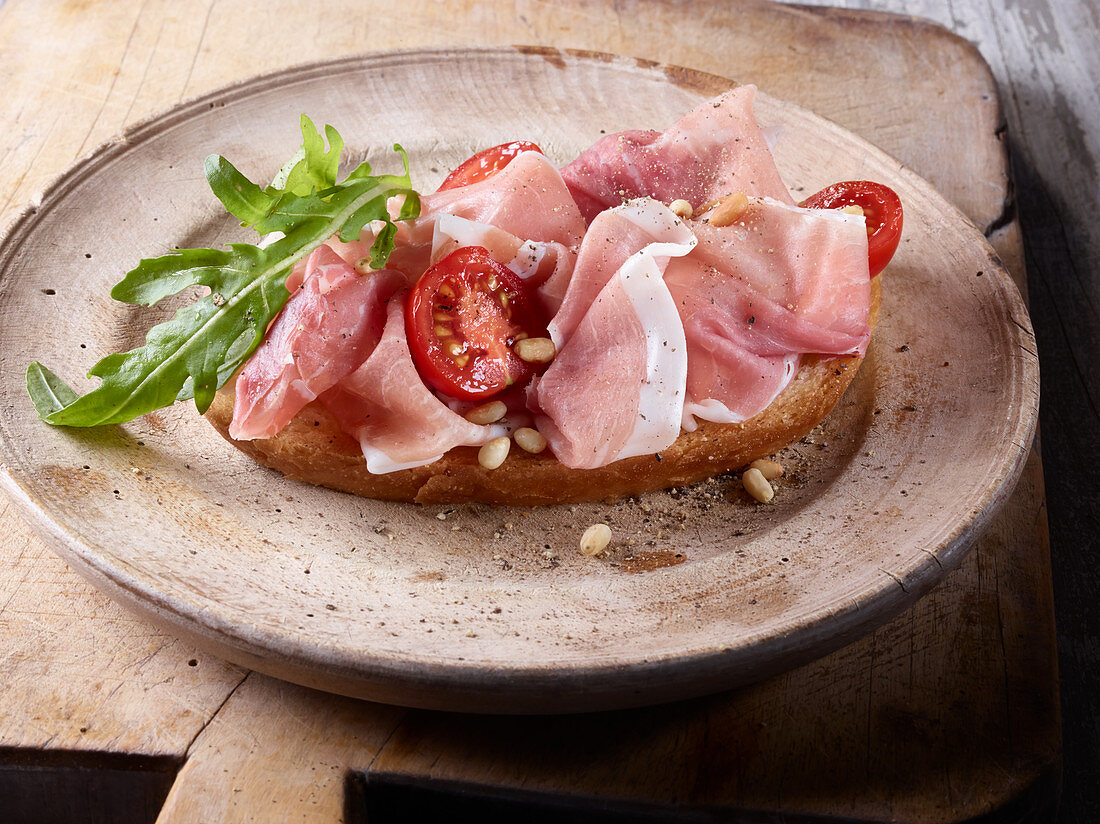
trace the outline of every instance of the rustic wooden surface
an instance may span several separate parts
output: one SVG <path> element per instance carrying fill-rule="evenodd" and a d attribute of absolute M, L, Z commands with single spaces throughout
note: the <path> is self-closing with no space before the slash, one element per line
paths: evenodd
<path fill-rule="evenodd" d="M 172 796 L 203 787 L 212 806 L 243 793 L 273 801 L 277 819 L 330 820 L 344 791 L 340 781 L 316 782 L 322 799 L 294 789 L 322 767 L 448 778 L 555 791 L 517 748 L 534 745 L 562 767 L 567 788 L 702 807 L 807 810 L 914 820 L 950 820 L 988 811 L 994 803 L 1049 803 L 1058 747 L 1041 469 L 1031 460 L 1012 507 L 959 572 L 897 622 L 831 657 L 744 692 L 641 712 L 619 714 L 572 723 L 479 721 L 421 713 L 406 715 L 282 685 L 201 655 L 133 620 L 73 576 L 5 509 L 1 511 L 0 628 L 5 679 L 0 684 L 0 796 L 26 799 L 30 770 L 42 800 L 98 821 L 93 806 L 55 792 L 72 753 L 138 753 L 163 760 L 114 762 L 117 772 L 145 773 L 187 761 Z M 1005 203 L 995 106 L 974 92 L 973 52 L 938 30 L 896 21 L 742 4 L 573 3 L 463 4 L 444 21 L 435 3 L 378 4 L 368 13 L 335 2 L 321 11 L 288 4 L 38 3 L 9 1 L 0 8 L 0 73 L 5 79 L 0 163 L 5 223 L 52 175 L 122 127 L 178 100 L 256 72 L 323 56 L 425 44 L 539 43 L 623 52 L 757 81 L 772 94 L 801 102 L 870 138 L 928 176 L 980 226 L 987 228 L 1011 268 L 1022 273 L 1018 226 Z M 1066 33 L 1074 9 L 1089 21 L 1084 0 L 1055 11 L 1053 4 L 950 3 L 947 23 L 980 40 L 1007 90 L 1009 121 L 1026 140 L 1029 183 L 1053 194 L 1035 201 L 1043 253 L 1037 262 L 1052 312 L 1066 318 L 1060 350 L 1083 371 L 1094 335 L 1095 230 L 1086 220 L 1088 158 L 1097 156 L 1072 71 L 1097 72 L 1081 40 L 1096 24 Z M 863 58 L 836 59 L 854 34 L 878 35 L 876 63 L 921 72 L 912 94 L 882 95 Z M 1096 739 L 1096 716 L 1080 708 L 1093 668 L 1065 696 L 1078 702 L 1069 736 L 1078 746 L 1070 777 L 1096 770 L 1082 754 Z M 1069 524 L 1096 523 L 1087 496 L 1065 484 L 1090 478 L 1061 459 L 1058 503 Z M 1095 665 L 1095 620 L 1065 629 L 1071 661 Z M 1037 73 L 1030 97 L 1012 93 L 1028 73 L 1019 55 L 1033 31 L 1049 33 L 1032 58 L 1051 70 Z M 1065 113 L 1065 136 L 1035 131 L 1050 87 Z M 1097 455 L 1088 426 L 1057 433 L 1055 445 Z M 321 710 L 342 721 L 337 743 L 299 723 Z M 218 768 L 221 752 L 262 753 L 264 764 Z M 940 4 L 895 2 L 893 9 L 942 14 Z M 201 820 L 176 801 L 162 820 Z M 1070 811 L 1084 821 L 1091 801 L 1079 790 Z M 151 784 L 129 790 L 148 810 Z M 1051 265 L 1069 260 L 1079 267 L 1071 279 Z M 1088 395 L 1064 389 L 1069 411 Z M 506 757 L 493 757 L 494 742 L 514 745 Z M 1066 569 L 1096 578 L 1071 556 Z M 1077 386 L 1095 387 L 1094 373 L 1082 373 Z M 425 748 L 446 742 L 450 746 L 435 759 Z M 1054 176 L 1061 164 L 1084 175 Z M 1050 30 L 1064 39 L 1054 50 Z M 329 812 L 311 815 L 314 801 Z"/>
<path fill-rule="evenodd" d="M 976 44 L 1000 86 L 1015 184 L 1013 211 L 1024 231 L 1031 314 L 1039 349 L 1042 373 L 1041 443 L 1049 512 L 1062 699 L 1065 715 L 1065 786 L 1060 821 L 1089 822 L 1100 820 L 1100 600 L 1095 596 L 1100 589 L 1100 507 L 1100 303 L 1100 121 L 1100 54 L 1095 47 L 1100 25 L 1100 5 L 1093 0 L 808 0 L 811 4 L 903 12 L 935 20 Z"/>

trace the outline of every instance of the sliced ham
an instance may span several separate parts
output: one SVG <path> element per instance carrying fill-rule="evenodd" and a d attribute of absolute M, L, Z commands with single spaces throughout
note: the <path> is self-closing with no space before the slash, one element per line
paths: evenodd
<path fill-rule="evenodd" d="M 400 223 L 398 227 L 397 242 L 386 264 L 386 268 L 404 275 L 406 283 L 411 285 L 429 265 L 431 249 L 430 239 L 426 242 L 422 240 L 415 243 L 410 242 L 409 234 L 406 224 Z M 359 239 L 348 242 L 342 241 L 337 237 L 331 238 L 324 243 L 351 266 L 356 266 L 358 262 L 369 258 L 371 248 L 375 240 L 377 231 L 385 224 L 381 220 L 364 227 Z M 288 280 L 288 289 L 293 282 L 293 274 Z"/>
<path fill-rule="evenodd" d="M 563 296 L 571 267 L 570 251 L 578 247 L 585 232 L 585 223 L 559 172 L 540 152 L 524 152 L 493 177 L 470 185 L 425 195 L 421 198 L 421 214 L 416 220 L 399 222 L 395 248 L 387 264 L 388 268 L 403 272 L 411 284 L 435 260 L 442 256 L 438 222 L 454 216 L 485 228 L 473 230 L 457 221 L 450 222 L 451 230 L 463 236 L 460 245 L 483 245 L 500 249 L 500 256 L 493 255 L 504 264 L 514 261 L 518 274 L 525 277 L 538 274 L 540 292 L 551 311 L 555 311 Z M 334 238 L 327 242 L 351 266 L 368 255 L 375 236 L 373 227 L 367 226 L 358 241 L 346 243 Z M 542 251 L 531 272 L 521 247 L 526 241 Z M 511 257 L 503 257 L 511 244 L 515 247 Z M 479 233 L 481 242 L 470 242 Z"/>
<path fill-rule="evenodd" d="M 805 355 L 864 354 L 868 339 L 869 287 L 866 232 L 862 217 L 794 207 L 752 113 L 753 87 L 742 87 L 696 108 L 664 132 L 626 132 L 603 139 L 559 173 L 542 154 L 528 151 L 488 180 L 423 197 L 421 218 L 401 224 L 388 270 L 358 277 L 354 264 L 367 255 L 374 236 L 369 226 L 353 244 L 334 239 L 320 248 L 287 280 L 294 293 L 266 340 L 238 377 L 233 438 L 269 437 L 316 397 L 359 442 L 370 472 L 383 473 L 432 463 L 457 446 L 477 446 L 532 418 L 560 462 L 573 469 L 595 468 L 629 457 L 660 452 L 699 421 L 739 422 L 759 413 L 787 386 Z M 403 310 L 405 290 L 432 262 L 461 247 L 478 245 L 538 289 L 558 355 L 542 375 L 507 395 L 510 423 L 478 426 L 461 417 L 466 405 L 440 397 L 423 383 L 409 353 Z M 748 210 L 730 227 L 679 219 L 662 203 L 684 198 L 695 206 L 732 192 L 750 194 Z"/>
<path fill-rule="evenodd" d="M 650 199 L 640 199 L 602 212 L 593 222 L 585 236 L 561 307 L 551 321 L 548 330 L 559 351 L 571 336 L 606 284 L 632 255 L 643 249 L 657 259 L 658 267 L 662 272 L 668 257 L 681 255 L 696 243 L 691 230 L 664 205 Z"/>
<path fill-rule="evenodd" d="M 713 199 L 735 192 L 768 197 L 794 203 L 781 179 L 764 136 L 753 115 L 754 85 L 739 87 L 692 110 L 665 131 L 627 131 L 603 137 L 562 170 L 562 176 L 586 220 L 591 222 L 600 211 L 630 199 L 649 196 L 667 203 L 684 198 L 696 208 Z"/>
<path fill-rule="evenodd" d="M 474 425 L 454 412 L 431 392 L 420 377 L 412 360 L 406 338 L 402 299 L 400 294 L 390 301 L 382 339 L 362 366 L 320 398 L 344 430 L 359 441 L 370 472 L 379 474 L 432 463 L 452 448 L 465 445 L 479 445 L 503 433 L 499 427 Z"/>
<path fill-rule="evenodd" d="M 568 247 L 578 246 L 585 231 L 585 223 L 560 173 L 545 156 L 537 152 L 523 152 L 503 169 L 491 177 L 470 185 L 425 195 L 421 201 L 421 216 L 406 226 L 409 243 L 430 242 L 436 218 L 442 214 L 451 214 L 481 223 L 492 225 L 517 237 L 540 242 L 556 242 Z"/>
<path fill-rule="evenodd" d="M 750 206 L 736 224 L 720 228 L 693 222 L 699 243 L 689 256 L 671 262 L 664 277 L 679 309 L 688 344 L 687 401 L 684 408 L 684 427 L 695 429 L 695 418 L 726 423 L 744 421 L 766 408 L 796 373 L 802 354 L 835 355 L 864 354 L 869 337 L 870 280 L 868 275 L 866 230 L 863 218 L 835 211 L 802 209 L 767 199 L 750 199 Z"/>
<path fill-rule="evenodd" d="M 385 317 L 385 302 L 404 281 L 399 274 L 385 270 L 362 277 L 329 248 L 321 245 L 308 259 L 303 282 L 293 293 L 260 346 L 239 373 L 236 381 L 234 415 L 228 431 L 237 440 L 273 437 L 308 403 L 356 369 L 370 354 L 381 335 Z"/>
<path fill-rule="evenodd" d="M 570 468 L 594 468 L 632 456 L 659 452 L 677 439 L 680 430 L 687 372 L 686 345 L 676 306 L 661 276 L 670 257 L 687 254 L 696 243 L 692 234 L 662 203 L 646 201 L 621 207 L 607 219 L 607 225 L 631 229 L 625 233 L 638 248 L 620 263 L 621 250 L 610 256 L 588 255 L 594 268 L 576 293 L 572 288 L 562 309 L 572 312 L 573 300 L 582 301 L 587 309 L 564 338 L 563 346 L 546 372 L 533 383 L 528 399 L 537 412 L 536 423 L 557 458 Z M 588 234 L 585 243 L 608 244 L 604 233 Z M 644 232 L 632 231 L 642 225 L 652 227 Z M 606 268 L 595 265 L 609 261 Z"/>

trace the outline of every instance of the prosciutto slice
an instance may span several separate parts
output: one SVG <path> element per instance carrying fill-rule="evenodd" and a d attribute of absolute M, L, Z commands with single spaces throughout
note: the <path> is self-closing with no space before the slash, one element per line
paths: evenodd
<path fill-rule="evenodd" d="M 513 256 L 521 269 L 529 266 L 519 257 L 524 240 L 545 251 L 552 248 L 556 257 L 536 260 L 537 271 L 543 275 L 539 286 L 552 275 L 556 275 L 543 290 L 552 310 L 556 310 L 564 293 L 571 265 L 558 269 L 555 264 L 560 257 L 566 265 L 572 263 L 560 252 L 578 247 L 585 232 L 585 223 L 558 170 L 539 152 L 524 152 L 491 178 L 466 186 L 425 195 L 421 199 L 421 215 L 413 221 L 399 222 L 395 249 L 386 266 L 405 274 L 410 283 L 443 254 L 437 227 L 441 220 L 456 217 L 481 226 L 480 242 L 472 243 L 470 229 L 455 221 L 449 222 L 450 230 L 462 236 L 461 245 L 491 245 L 502 250 L 514 242 Z M 375 237 L 371 227 L 365 227 L 360 240 L 348 243 L 333 239 L 327 242 L 351 266 L 367 255 Z M 493 255 L 506 265 L 512 258 Z"/>
<path fill-rule="evenodd" d="M 560 172 L 587 222 L 591 222 L 600 211 L 629 199 L 647 196 L 669 203 L 677 198 L 687 200 L 696 208 L 713 199 L 735 192 L 769 197 L 794 204 L 781 179 L 764 136 L 752 113 L 756 87 L 748 85 L 739 87 L 693 109 L 665 131 L 627 131 L 603 137 Z"/>
<path fill-rule="evenodd" d="M 607 231 L 589 232 L 580 253 L 578 267 L 559 316 L 553 320 L 562 347 L 546 372 L 533 383 L 528 402 L 537 411 L 536 424 L 558 459 L 570 468 L 594 468 L 631 456 L 657 452 L 671 444 L 679 436 L 687 373 L 687 349 L 676 306 L 661 276 L 670 258 L 687 254 L 696 243 L 690 231 L 663 205 L 651 200 L 620 206 L 593 225 L 607 230 L 622 229 L 621 247 L 612 250 Z"/>
<path fill-rule="evenodd" d="M 576 265 L 560 308 L 549 324 L 548 331 L 557 348 L 562 349 L 608 282 L 633 254 L 643 249 L 659 259 L 658 267 L 662 272 L 668 257 L 683 254 L 696 243 L 692 232 L 664 205 L 649 199 L 640 199 L 602 212 L 591 224 L 579 251 Z"/>
<path fill-rule="evenodd" d="M 726 423 L 744 421 L 766 408 L 797 371 L 801 354 L 835 355 L 864 354 L 871 332 L 868 324 L 870 291 L 864 218 L 830 210 L 807 210 L 766 199 L 751 199 L 749 207 L 737 224 L 719 228 L 695 221 L 694 226 L 699 243 L 689 256 L 671 261 L 664 277 L 680 311 L 688 346 L 687 401 L 684 408 L 684 428 L 695 429 L 695 418 Z"/>
<path fill-rule="evenodd" d="M 500 427 L 475 425 L 466 420 L 437 398 L 422 381 L 412 360 L 406 337 L 402 300 L 400 296 L 390 301 L 382 339 L 363 365 L 320 398 L 344 430 L 359 440 L 369 472 L 380 474 L 432 463 L 456 446 L 482 444 L 504 432 Z"/>
<path fill-rule="evenodd" d="M 496 227 L 517 237 L 542 242 L 556 242 L 568 247 L 579 246 L 585 229 L 585 223 L 560 173 L 546 157 L 538 152 L 523 152 L 492 177 L 467 186 L 437 192 L 421 197 L 421 216 L 407 226 L 409 243 L 426 242 L 431 240 L 435 222 L 439 215 L 450 214 Z"/>
<path fill-rule="evenodd" d="M 273 437 L 307 404 L 356 369 L 366 359 L 381 336 L 385 315 L 385 302 L 404 281 L 399 274 L 385 270 L 362 277 L 329 248 L 321 245 L 310 256 L 305 267 L 306 276 L 269 330 L 265 340 L 237 375 L 233 418 L 228 431 L 237 440 Z"/>

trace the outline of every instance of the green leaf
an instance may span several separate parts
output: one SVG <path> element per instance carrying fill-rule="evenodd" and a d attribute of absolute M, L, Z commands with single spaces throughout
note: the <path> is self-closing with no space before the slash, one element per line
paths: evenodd
<path fill-rule="evenodd" d="M 325 140 L 321 137 L 313 123 L 307 116 L 301 115 L 301 122 L 303 159 L 291 169 L 283 189 L 298 195 L 305 195 L 334 186 L 337 182 L 339 163 L 344 144 L 338 132 L 331 126 L 325 125 Z M 326 138 L 330 148 L 326 151 L 324 145 Z"/>
<path fill-rule="evenodd" d="M 111 289 L 111 297 L 122 302 L 151 306 L 164 298 L 177 293 L 190 286 L 203 285 L 213 289 L 222 282 L 230 279 L 234 282 L 250 279 L 252 274 L 250 260 L 235 257 L 227 249 L 182 249 L 175 253 L 154 259 L 144 259 L 117 284 Z"/>
<path fill-rule="evenodd" d="M 151 328 L 144 346 L 128 352 L 108 355 L 93 366 L 87 375 L 104 379 L 97 388 L 45 416 L 47 422 L 60 425 L 85 426 L 124 422 L 152 410 L 173 404 L 177 399 L 192 394 L 200 412 L 206 412 L 215 392 L 262 340 L 268 324 L 289 297 L 284 282 L 293 264 L 305 251 L 287 246 L 264 249 L 240 243 L 224 251 L 226 278 L 214 282 L 217 291 L 178 311 L 173 319 Z M 166 257 L 147 261 L 126 276 L 138 282 L 146 273 L 142 266 L 149 263 L 154 271 L 165 267 Z M 250 337 L 243 349 L 237 341 L 244 333 Z M 184 266 L 188 255 L 172 255 Z M 219 271 L 214 267 L 205 267 L 204 274 Z M 230 348 L 238 350 L 235 358 L 229 357 Z M 190 378 L 188 391 L 182 390 Z M 253 277 L 241 276 L 248 271 Z"/>
<path fill-rule="evenodd" d="M 372 269 L 383 269 L 390 253 L 393 249 L 397 230 L 395 224 L 388 222 L 378 233 L 370 251 L 370 265 Z"/>
<path fill-rule="evenodd" d="M 73 390 L 51 371 L 36 360 L 27 367 L 26 377 L 27 389 L 37 412 L 40 418 L 45 419 L 50 415 L 75 401 L 78 396 Z"/>
<path fill-rule="evenodd" d="M 212 155 L 206 158 L 204 165 L 205 176 L 214 194 L 222 203 L 230 214 L 238 218 L 245 227 L 253 224 L 268 214 L 277 198 L 250 181 L 227 160 L 219 155 Z"/>
<path fill-rule="evenodd" d="M 396 219 L 402 221 L 413 219 L 419 216 L 421 208 L 420 196 L 417 192 L 410 190 L 406 195 L 403 203 Z"/>
<path fill-rule="evenodd" d="M 291 172 L 305 158 L 305 152 L 304 147 L 300 147 L 296 152 L 280 169 L 272 181 L 268 189 L 282 191 L 287 189 L 287 181 Z"/>
<path fill-rule="evenodd" d="M 212 155 L 206 159 L 204 166 L 205 175 L 212 190 L 230 214 L 238 218 L 244 226 L 253 226 L 270 214 L 282 202 L 290 196 L 307 197 L 336 186 L 340 158 L 345 143 L 335 128 L 326 124 L 324 139 L 310 118 L 302 114 L 300 121 L 303 142 L 301 147 L 277 174 L 271 185 L 263 189 L 249 180 L 224 157 Z M 364 179 L 370 176 L 370 164 L 362 163 L 346 180 Z M 329 149 L 324 148 L 327 139 Z"/>
<path fill-rule="evenodd" d="M 325 138 L 320 135 L 311 119 L 303 114 L 299 120 L 303 139 L 302 147 L 282 168 L 265 191 L 273 196 L 288 193 L 304 196 L 334 186 L 338 178 L 339 163 L 344 143 L 337 130 L 329 125 L 325 125 Z M 364 163 L 345 179 L 350 180 L 369 176 L 371 171 L 369 164 Z M 329 149 L 325 150 L 325 139 L 328 141 Z"/>
<path fill-rule="evenodd" d="M 150 306 L 191 286 L 206 286 L 210 292 L 193 304 L 178 310 L 174 318 L 151 328 L 144 345 L 129 352 L 110 354 L 94 365 L 88 375 L 103 379 L 98 387 L 79 397 L 54 374 L 36 362 L 27 369 L 28 390 L 41 418 L 54 425 L 89 426 L 124 422 L 150 411 L 193 397 L 200 414 L 207 410 L 215 394 L 261 343 L 265 332 L 289 297 L 284 283 L 293 266 L 334 234 L 354 240 L 368 221 L 383 220 L 386 224 L 371 248 L 371 261 L 381 268 L 393 250 L 396 228 L 387 211 L 388 199 L 403 195 L 402 220 L 419 214 L 419 197 L 410 187 L 407 156 L 398 145 L 405 174 L 369 176 L 369 166 L 361 163 L 343 183 L 334 182 L 343 143 L 335 129 L 326 127 L 329 151 L 309 119 L 303 117 L 303 155 L 286 175 L 286 190 L 260 189 L 221 157 L 207 158 L 206 167 L 212 190 L 235 217 L 254 224 L 261 233 L 280 231 L 285 236 L 269 245 L 231 244 L 227 249 L 189 249 L 142 261 L 112 289 L 112 296 L 121 301 Z"/>

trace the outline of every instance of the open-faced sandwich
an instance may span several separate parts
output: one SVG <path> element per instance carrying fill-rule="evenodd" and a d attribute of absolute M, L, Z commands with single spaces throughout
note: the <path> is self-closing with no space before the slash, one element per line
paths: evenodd
<path fill-rule="evenodd" d="M 741 86 L 690 111 L 665 131 L 609 134 L 560 170 L 534 144 L 521 141 L 482 151 L 454 171 L 436 193 L 417 197 L 406 178 L 371 178 L 362 166 L 337 185 L 332 131 L 328 154 L 305 119 L 303 155 L 263 191 L 218 157 L 206 162 L 212 187 L 233 214 L 278 238 L 265 247 L 196 250 L 145 262 L 115 289 L 116 297 L 148 304 L 195 282 L 212 289 L 198 313 L 207 327 L 223 323 L 227 306 L 241 316 L 216 347 L 169 359 L 183 378 L 156 393 L 165 401 L 192 396 L 219 432 L 253 458 L 294 478 L 375 498 L 433 503 L 468 501 L 509 504 L 542 504 L 615 498 L 693 482 L 746 464 L 803 437 L 828 414 L 853 378 L 870 339 L 878 307 L 878 274 L 896 249 L 901 227 L 901 205 L 887 187 L 866 182 L 836 184 L 797 206 L 784 185 L 752 112 L 753 86 Z M 33 364 L 27 382 L 40 413 L 53 424 L 111 423 L 140 407 L 130 402 L 86 401 L 111 384 L 149 395 L 148 357 L 133 357 L 168 338 L 185 351 L 201 330 L 182 317 L 185 331 L 152 332 L 142 350 L 108 357 L 92 370 L 104 385 L 79 399 L 43 367 Z M 218 268 L 251 270 L 254 279 L 234 281 Z"/>

